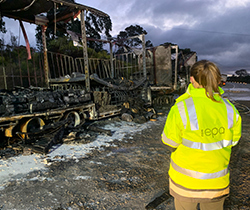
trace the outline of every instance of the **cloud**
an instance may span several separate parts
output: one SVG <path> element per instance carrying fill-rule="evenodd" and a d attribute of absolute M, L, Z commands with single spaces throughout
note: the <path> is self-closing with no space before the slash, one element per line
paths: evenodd
<path fill-rule="evenodd" d="M 237 68 L 241 66 L 250 67 L 250 50 L 249 46 L 250 36 L 249 30 L 250 26 L 250 15 L 249 11 L 250 1 L 248 0 L 239 1 L 223 0 L 212 0 L 208 1 L 194 0 L 161 0 L 155 1 L 143 0 L 123 1 L 123 5 L 117 7 L 116 10 L 112 9 L 112 12 L 106 12 L 111 15 L 113 23 L 113 28 L 116 28 L 116 21 L 119 21 L 118 25 L 120 30 L 124 30 L 127 26 L 137 24 L 142 26 L 148 33 L 147 37 L 155 46 L 167 42 L 171 42 L 177 44 L 182 48 L 189 48 L 197 53 L 199 58 L 212 60 L 227 66 Z M 117 15 L 122 9 L 126 4 L 126 16 L 120 15 L 118 19 L 114 22 L 112 17 Z M 106 5 L 105 8 L 108 9 L 109 1 L 105 1 Z M 116 29 L 115 31 L 120 31 Z"/>
<path fill-rule="evenodd" d="M 218 64 L 223 71 L 232 71 L 236 69 L 244 68 L 250 71 L 250 47 L 248 43 L 250 43 L 250 35 L 249 31 L 250 25 L 250 14 L 249 12 L 250 0 L 195 0 L 159 0 L 155 1 L 147 0 L 128 0 L 124 1 L 98 0 L 94 1 L 88 0 L 79 0 L 79 3 L 86 4 L 101 10 L 110 15 L 112 21 L 113 27 L 111 34 L 115 36 L 127 27 L 131 25 L 141 25 L 148 33 L 145 40 L 150 40 L 156 46 L 168 42 L 178 44 L 180 48 L 189 48 L 197 53 L 199 59 L 208 59 Z"/>

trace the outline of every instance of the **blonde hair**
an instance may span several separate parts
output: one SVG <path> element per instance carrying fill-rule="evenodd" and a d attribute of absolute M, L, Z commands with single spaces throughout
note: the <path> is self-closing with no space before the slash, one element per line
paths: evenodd
<path fill-rule="evenodd" d="M 221 81 L 221 74 L 219 68 L 213 63 L 207 60 L 203 60 L 196 62 L 191 68 L 191 76 L 193 76 L 196 82 L 201 85 L 205 88 L 207 97 L 214 101 L 218 102 L 214 97 L 214 93 L 218 93 L 221 96 L 219 89 L 219 84 Z"/>

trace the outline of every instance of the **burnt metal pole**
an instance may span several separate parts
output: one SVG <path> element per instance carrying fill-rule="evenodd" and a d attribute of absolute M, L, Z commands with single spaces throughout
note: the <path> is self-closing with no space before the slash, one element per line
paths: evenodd
<path fill-rule="evenodd" d="M 178 89 L 177 88 L 177 75 L 178 61 L 178 46 L 177 45 L 175 46 L 174 47 L 176 51 L 175 66 L 175 75 L 174 90 Z"/>
<path fill-rule="evenodd" d="M 84 65 L 85 79 L 85 83 L 87 92 L 90 92 L 90 80 L 89 75 L 88 60 L 87 43 L 86 36 L 85 21 L 84 14 L 84 10 L 82 10 L 81 13 L 81 29 L 82 41 L 83 51 Z"/>
<path fill-rule="evenodd" d="M 33 64 L 34 72 L 34 76 L 36 87 L 38 87 L 37 78 L 36 69 L 35 62 L 35 58 L 33 57 Z M 35 52 L 34 54 L 34 49 L 31 51 L 33 52 L 33 56 L 34 56 Z"/>
<path fill-rule="evenodd" d="M 48 60 L 47 53 L 46 38 L 46 33 L 45 35 L 46 30 L 46 26 L 42 25 L 42 33 L 43 47 L 44 63 L 44 70 L 45 78 L 46 86 L 49 87 L 49 71 Z"/>
<path fill-rule="evenodd" d="M 176 46 L 176 54 L 175 67 L 175 89 L 177 89 L 177 77 L 178 63 L 178 46 Z"/>
<path fill-rule="evenodd" d="M 54 2 L 54 36 L 56 36 L 56 2 Z"/>
<path fill-rule="evenodd" d="M 146 69 L 146 53 L 145 38 L 145 34 L 142 34 L 142 45 L 143 53 L 142 51 L 143 61 L 143 75 L 146 79 L 147 74 Z"/>
<path fill-rule="evenodd" d="M 113 46 L 112 42 L 108 43 L 110 44 L 110 55 L 111 69 L 111 78 L 114 78 L 114 71 L 113 58 L 113 52 L 112 48 Z"/>
<path fill-rule="evenodd" d="M 19 47 L 18 50 L 18 59 L 19 67 L 20 77 L 20 81 L 22 88 L 23 86 L 22 76 L 21 65 L 20 56 Z M 7 89 L 7 88 L 6 87 L 6 89 Z"/>
<path fill-rule="evenodd" d="M 7 91 L 7 85 L 6 76 L 5 67 L 3 65 L 3 71 L 4 85 L 4 86 Z"/>

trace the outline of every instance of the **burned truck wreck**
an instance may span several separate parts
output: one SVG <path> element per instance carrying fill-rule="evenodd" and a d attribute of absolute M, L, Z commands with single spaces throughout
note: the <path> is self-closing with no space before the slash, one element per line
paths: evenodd
<path fill-rule="evenodd" d="M 156 117 L 155 105 L 170 105 L 174 102 L 173 94 L 186 88 L 189 81 L 189 68 L 196 59 L 195 52 L 185 58 L 178 50 L 178 46 L 161 46 L 145 49 L 145 34 L 127 38 L 132 39 L 139 38 L 143 44 L 139 52 L 132 49 L 128 53 L 118 54 L 113 54 L 113 49 L 116 39 L 102 40 L 96 40 L 86 36 L 84 15 L 87 11 L 95 15 L 108 17 L 108 15 L 96 9 L 79 4 L 61 0 L 41 0 L 35 1 L 27 0 L 22 2 L 15 0 L 5 0 L 0 3 L 3 16 L 19 20 L 24 36 L 27 38 L 22 22 L 23 21 L 42 26 L 43 52 L 39 53 L 31 51 L 27 39 L 26 44 L 27 53 L 25 59 L 18 49 L 18 60 L 10 59 L 10 62 L 1 62 L 0 67 L 2 73 L 0 77 L 1 81 L 0 104 L 0 121 L 1 137 L 0 148 L 10 146 L 13 142 L 22 148 L 29 147 L 38 152 L 47 153 L 52 145 L 60 143 L 66 129 L 76 129 L 88 122 L 119 115 L 124 120 L 128 121 L 143 122 Z M 76 57 L 47 50 L 46 41 L 46 28 L 49 23 L 55 24 L 60 21 L 65 21 L 69 16 L 80 17 L 81 25 L 81 35 L 77 34 L 72 31 L 66 31 L 73 41 L 81 40 L 82 57 Z M 88 57 L 87 41 L 106 42 L 109 46 L 110 58 L 106 60 Z M 5 46 L 1 46 L 2 61 L 7 50 L 10 58 L 13 50 Z M 50 10 L 56 11 L 52 17 L 42 15 Z M 59 4 L 66 8 L 61 15 L 57 10 Z M 89 126 L 90 129 L 102 132 L 103 130 Z M 171 53 L 175 49 L 175 54 Z"/>

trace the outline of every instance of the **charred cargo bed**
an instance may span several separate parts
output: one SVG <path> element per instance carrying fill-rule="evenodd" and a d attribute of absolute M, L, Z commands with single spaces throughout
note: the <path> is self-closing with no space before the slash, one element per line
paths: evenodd
<path fill-rule="evenodd" d="M 91 101 L 90 93 L 86 93 L 85 89 L 51 90 L 43 88 L 17 88 L 12 91 L 7 91 L 3 90 L 0 94 L 0 116 L 3 117 L 8 116 L 17 115 L 21 113 L 33 113 L 41 111 L 54 109 L 59 108 L 64 108 L 68 107 L 72 105 L 85 103 Z"/>
<path fill-rule="evenodd" d="M 56 133 L 60 127 L 75 127 L 85 122 L 86 119 L 93 120 L 97 119 L 95 108 L 95 104 L 91 101 L 91 97 L 90 93 L 86 93 L 83 89 L 73 90 L 50 90 L 43 88 L 17 88 L 12 91 L 2 91 L 0 94 L 1 111 L 0 122 L 0 127 L 3 137 L 0 144 L 4 144 L 9 138 L 22 140 L 24 144 L 34 142 L 36 138 L 36 142 L 40 137 L 41 141 L 45 138 L 45 134 L 49 134 L 50 139 L 53 139 L 57 133 Z M 43 152 L 47 152 L 52 143 L 48 143 Z M 56 144 L 56 141 L 52 142 Z"/>

